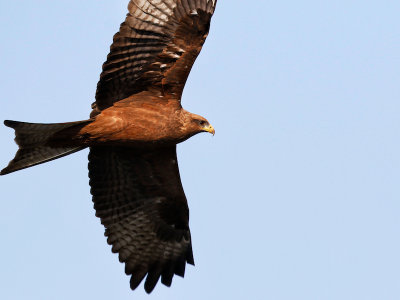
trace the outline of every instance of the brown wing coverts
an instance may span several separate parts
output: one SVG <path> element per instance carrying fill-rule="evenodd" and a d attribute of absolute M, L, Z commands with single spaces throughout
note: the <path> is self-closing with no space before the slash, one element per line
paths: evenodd
<path fill-rule="evenodd" d="M 170 286 L 174 274 L 184 276 L 186 263 L 194 264 L 192 250 L 190 233 L 188 224 L 189 214 L 186 198 L 181 184 L 176 155 L 176 146 L 145 152 L 144 151 L 121 147 L 91 147 L 89 157 L 89 172 L 91 189 L 96 214 L 101 220 L 106 229 L 105 233 L 114 253 L 119 253 L 119 260 L 125 264 L 126 275 L 132 275 L 130 283 L 133 290 L 137 287 L 146 275 L 145 290 L 149 293 L 153 290 L 160 277 L 163 284 Z"/>
<path fill-rule="evenodd" d="M 203 45 L 208 33 L 210 22 L 217 0 L 131 0 L 128 6 L 129 12 L 124 23 L 121 24 L 120 30 L 114 37 L 110 52 L 104 65 L 97 88 L 94 109 L 103 110 L 116 102 L 138 92 L 152 88 L 162 89 L 164 93 L 176 94 L 177 99 L 180 99 L 183 88 L 192 66 Z"/>

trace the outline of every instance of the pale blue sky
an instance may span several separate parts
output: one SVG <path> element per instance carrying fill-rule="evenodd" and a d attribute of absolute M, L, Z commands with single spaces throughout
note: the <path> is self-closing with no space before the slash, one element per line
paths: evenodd
<path fill-rule="evenodd" d="M 355 300 L 400 300 L 400 83 L 400 1 L 256 1 L 220 0 L 212 23 L 210 35 L 190 75 L 183 98 L 184 107 L 209 119 L 216 129 L 215 138 L 205 134 L 196 136 L 178 147 L 181 175 L 191 211 L 191 226 L 196 267 L 188 266 L 185 279 L 175 278 L 171 289 L 159 284 L 150 296 L 146 296 L 142 286 L 132 293 L 123 267 L 107 245 L 99 219 L 94 216 L 87 176 L 87 151 L 0 178 L 1 212 L 0 299 L 62 300 L 67 299 L 156 299 Z M 127 0 L 85 1 L 70 0 L 0 1 L 0 79 L 1 103 L 0 118 L 36 122 L 63 122 L 88 118 L 99 75 L 113 37 L 126 13 Z M 0 165 L 5 166 L 16 151 L 12 130 L 1 125 Z"/>

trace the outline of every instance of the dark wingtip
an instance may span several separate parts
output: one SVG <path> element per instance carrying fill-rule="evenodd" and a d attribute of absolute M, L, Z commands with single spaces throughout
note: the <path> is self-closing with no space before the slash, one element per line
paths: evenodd
<path fill-rule="evenodd" d="M 18 170 L 17 168 L 17 170 L 11 166 L 10 167 L 11 163 L 10 161 L 10 164 L 6 167 L 0 171 L 0 176 L 6 175 L 14 172 Z"/>
<path fill-rule="evenodd" d="M 157 282 L 153 283 L 147 283 L 147 280 L 145 283 L 144 288 L 146 293 L 149 294 L 153 291 L 158 281 L 157 279 Z"/>
<path fill-rule="evenodd" d="M 133 290 L 135 290 L 143 280 L 147 273 L 147 269 L 143 268 L 139 268 L 129 272 L 133 274 L 132 275 L 130 281 L 130 288 Z"/>
<path fill-rule="evenodd" d="M 190 244 L 187 251 L 186 260 L 188 264 L 195 266 L 194 258 L 193 254 L 192 245 L 190 242 Z"/>
<path fill-rule="evenodd" d="M 172 285 L 173 275 L 175 274 L 171 273 L 173 274 L 169 274 L 165 276 L 162 276 L 161 279 L 162 284 L 163 284 L 168 287 L 170 287 Z"/>
<path fill-rule="evenodd" d="M 184 259 L 180 259 L 177 263 L 175 267 L 174 273 L 179 276 L 183 278 L 185 274 L 186 264 L 186 260 Z"/>
<path fill-rule="evenodd" d="M 9 171 L 7 167 L 5 168 L 4 169 L 0 171 L 0 176 L 1 176 L 11 173 L 11 171 Z"/>
<path fill-rule="evenodd" d="M 161 269 L 162 268 L 158 267 L 154 269 L 148 272 L 148 273 L 144 286 L 145 291 L 149 294 L 153 291 L 159 280 L 161 275 Z"/>
<path fill-rule="evenodd" d="M 146 283 L 144 288 L 146 293 L 149 294 L 152 292 L 155 287 L 155 284 L 154 286 L 146 285 Z"/>
<path fill-rule="evenodd" d="M 18 122 L 16 121 L 8 120 L 4 120 L 4 124 L 5 126 L 13 128 Z"/>
<path fill-rule="evenodd" d="M 161 276 L 161 281 L 165 286 L 170 287 L 172 284 L 172 282 L 174 274 L 174 266 L 173 262 L 169 262 L 164 268 L 164 269 Z"/>

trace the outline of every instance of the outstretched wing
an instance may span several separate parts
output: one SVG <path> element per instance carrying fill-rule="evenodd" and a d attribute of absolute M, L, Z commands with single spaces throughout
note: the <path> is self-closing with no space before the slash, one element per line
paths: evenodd
<path fill-rule="evenodd" d="M 105 233 L 114 253 L 119 253 L 119 261 L 125 263 L 125 271 L 127 275 L 131 275 L 130 286 L 134 290 L 146 276 L 145 285 L 146 292 L 150 293 L 157 283 L 160 277 L 163 284 L 170 286 L 174 274 L 184 277 L 186 263 L 194 264 L 189 226 L 189 213 L 186 198 L 180 180 L 176 154 L 176 146 L 160 149 L 152 151 L 144 151 L 126 147 L 91 147 L 89 157 L 89 171 L 91 190 L 96 214 L 106 228 Z"/>
<path fill-rule="evenodd" d="M 200 51 L 209 31 L 210 21 L 216 6 L 217 0 L 130 0 L 128 7 L 129 12 L 124 23 L 121 24 L 120 30 L 114 37 L 107 60 L 104 64 L 97 87 L 96 98 L 93 108 L 97 110 L 102 110 L 110 106 L 115 102 L 142 91 L 155 88 L 180 100 L 184 86 L 192 66 Z"/>

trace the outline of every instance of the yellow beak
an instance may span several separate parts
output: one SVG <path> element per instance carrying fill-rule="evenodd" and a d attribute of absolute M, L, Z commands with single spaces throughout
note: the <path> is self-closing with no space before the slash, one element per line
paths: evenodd
<path fill-rule="evenodd" d="M 214 130 L 213 126 L 209 125 L 209 126 L 204 128 L 205 131 L 210 133 L 213 134 L 214 137 L 215 133 L 215 128 Z"/>

